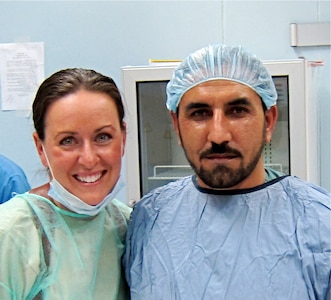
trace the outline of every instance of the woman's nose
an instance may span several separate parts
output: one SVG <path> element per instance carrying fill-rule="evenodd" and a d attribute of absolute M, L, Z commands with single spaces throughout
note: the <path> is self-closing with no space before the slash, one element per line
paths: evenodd
<path fill-rule="evenodd" d="M 95 148 L 89 143 L 85 143 L 82 148 L 79 157 L 79 163 L 88 169 L 92 169 L 97 163 L 99 161 L 99 157 L 97 152 Z"/>

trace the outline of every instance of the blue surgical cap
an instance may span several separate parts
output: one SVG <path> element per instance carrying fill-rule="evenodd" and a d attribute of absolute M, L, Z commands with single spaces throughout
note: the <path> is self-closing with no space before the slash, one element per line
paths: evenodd
<path fill-rule="evenodd" d="M 234 81 L 245 85 L 253 89 L 262 99 L 267 109 L 276 104 L 277 94 L 271 75 L 260 60 L 254 55 L 248 52 L 242 46 L 210 45 L 191 54 L 176 68 L 171 79 L 167 85 L 167 100 L 166 105 L 168 110 L 176 112 L 179 103 L 184 93 L 195 86 L 204 82 L 218 79 Z"/>

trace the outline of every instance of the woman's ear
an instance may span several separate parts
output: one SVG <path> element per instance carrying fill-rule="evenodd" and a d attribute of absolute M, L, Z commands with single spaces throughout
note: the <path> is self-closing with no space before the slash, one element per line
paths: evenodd
<path fill-rule="evenodd" d="M 37 133 L 35 131 L 33 134 L 33 137 L 37 151 L 38 154 L 43 165 L 43 166 L 48 167 L 49 167 L 48 164 L 44 151 L 44 149 L 42 145 L 42 143 Z"/>
<path fill-rule="evenodd" d="M 275 128 L 276 123 L 278 118 L 278 109 L 276 105 L 272 106 L 265 112 L 266 131 L 266 141 L 264 142 L 268 143 L 271 141 L 273 132 Z"/>
<path fill-rule="evenodd" d="M 124 155 L 125 151 L 126 142 L 127 134 L 127 125 L 124 121 L 123 123 L 122 136 L 122 156 Z"/>

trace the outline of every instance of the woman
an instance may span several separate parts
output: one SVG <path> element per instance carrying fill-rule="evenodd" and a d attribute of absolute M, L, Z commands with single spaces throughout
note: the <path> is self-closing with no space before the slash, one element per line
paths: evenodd
<path fill-rule="evenodd" d="M 57 72 L 43 82 L 37 92 L 33 105 L 33 119 L 36 132 L 33 136 L 41 162 L 50 170 L 51 182 L 18 196 L 0 206 L 0 299 L 126 299 L 128 292 L 121 270 L 121 257 L 124 250 L 125 233 L 130 212 L 129 208 L 113 198 L 121 186 L 120 178 L 121 164 L 126 138 L 126 126 L 124 122 L 124 109 L 119 90 L 113 80 L 92 70 L 78 69 L 68 69 Z"/>

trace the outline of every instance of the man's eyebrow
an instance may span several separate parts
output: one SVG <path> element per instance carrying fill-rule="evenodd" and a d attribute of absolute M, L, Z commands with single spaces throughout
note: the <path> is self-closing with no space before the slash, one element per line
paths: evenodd
<path fill-rule="evenodd" d="M 185 110 L 187 110 L 196 109 L 209 107 L 209 105 L 205 103 L 197 102 L 191 102 L 193 103 L 189 103 L 185 108 Z"/>
<path fill-rule="evenodd" d="M 244 97 L 240 97 L 242 98 L 237 98 L 232 100 L 227 103 L 227 105 L 232 105 L 230 106 L 237 105 L 251 105 L 251 101 L 248 98 Z M 185 108 L 186 112 L 187 111 L 194 109 L 198 109 L 211 107 L 209 106 L 211 105 L 201 102 L 190 102 Z"/>
<path fill-rule="evenodd" d="M 245 97 L 240 98 L 236 99 L 235 99 L 229 102 L 228 101 L 228 105 L 251 105 L 251 101 L 249 101 L 249 99 Z"/>

